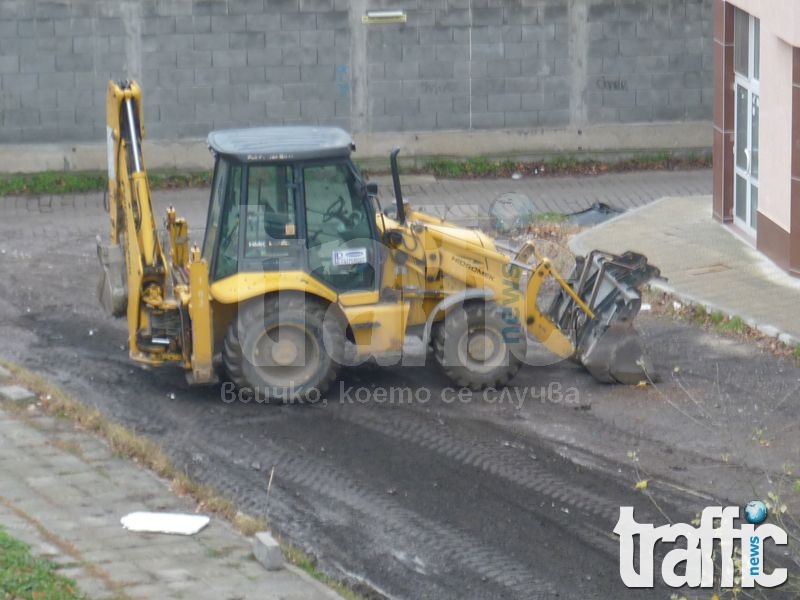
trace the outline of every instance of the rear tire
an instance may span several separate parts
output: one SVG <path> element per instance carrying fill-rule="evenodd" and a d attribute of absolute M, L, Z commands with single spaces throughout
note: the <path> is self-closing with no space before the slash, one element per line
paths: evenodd
<path fill-rule="evenodd" d="M 327 313 L 327 304 L 298 295 L 276 295 L 248 303 L 240 308 L 238 315 L 229 326 L 225 338 L 222 358 L 229 379 L 242 391 L 260 400 L 278 399 L 284 402 L 298 400 L 315 403 L 321 400 L 338 373 L 344 342 L 344 328 L 335 316 Z"/>
<path fill-rule="evenodd" d="M 474 302 L 451 310 L 439 326 L 434 328 L 434 354 L 443 371 L 455 384 L 474 390 L 504 387 L 516 374 L 520 368 L 527 349 L 527 340 L 524 330 L 508 308 L 504 308 L 493 302 L 483 303 Z"/>

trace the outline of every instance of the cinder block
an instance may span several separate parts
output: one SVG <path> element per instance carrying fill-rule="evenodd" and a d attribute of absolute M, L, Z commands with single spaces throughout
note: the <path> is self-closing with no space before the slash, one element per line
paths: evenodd
<path fill-rule="evenodd" d="M 23 19 L 18 22 L 17 27 L 17 35 L 24 37 L 35 37 L 53 35 L 55 31 L 54 26 L 54 21 L 51 19 Z M 6 35 L 13 35 L 13 33 L 9 33 Z M 0 25 L 0 31 L 2 31 L 2 27 Z"/>
<path fill-rule="evenodd" d="M 247 50 L 247 66 L 277 66 L 282 64 L 282 56 L 280 50 L 276 48 L 268 48 L 260 50 Z"/>
<path fill-rule="evenodd" d="M 453 109 L 453 96 L 451 95 L 435 94 L 437 95 L 428 95 L 420 97 L 420 109 L 422 114 L 433 114 L 441 112 L 451 112 Z"/>
<path fill-rule="evenodd" d="M 509 128 L 532 128 L 539 125 L 539 112 L 508 112 L 504 114 L 504 127 Z"/>
<path fill-rule="evenodd" d="M 211 85 L 224 85 L 230 82 L 230 70 L 227 68 L 215 68 L 199 68 L 194 70 L 194 81 L 198 86 Z"/>
<path fill-rule="evenodd" d="M 240 123 L 262 123 L 267 116 L 265 103 L 254 103 L 246 102 L 242 103 L 230 104 L 230 115 L 233 120 Z"/>
<path fill-rule="evenodd" d="M 283 48 L 281 52 L 282 56 L 282 64 L 290 66 L 313 65 L 317 64 L 317 48 L 305 48 Z"/>
<path fill-rule="evenodd" d="M 2 89 L 5 91 L 11 91 L 18 94 L 26 92 L 30 92 L 38 90 L 38 80 L 36 74 L 21 74 L 14 73 L 10 74 L 2 74 Z"/>
<path fill-rule="evenodd" d="M 474 113 L 472 116 L 472 126 L 476 129 L 502 129 L 505 125 L 505 113 Z"/>
<path fill-rule="evenodd" d="M 561 21 L 566 21 L 568 14 L 567 5 L 563 3 L 550 3 L 543 7 L 544 11 L 540 13 L 542 22 Z"/>
<path fill-rule="evenodd" d="M 496 7 L 478 8 L 472 8 L 472 23 L 473 27 L 478 27 L 488 25 L 499 25 L 503 24 L 503 9 L 500 5 Z"/>
<path fill-rule="evenodd" d="M 424 131 L 437 128 L 437 118 L 436 114 L 427 114 L 422 113 L 415 115 L 402 116 L 402 125 L 403 131 Z"/>
<path fill-rule="evenodd" d="M 228 0 L 228 10 L 229 14 L 236 15 L 240 14 L 249 15 L 261 13 L 264 11 L 264 0 Z M 268 0 L 267 0 L 268 5 L 272 3 Z"/>
<path fill-rule="evenodd" d="M 521 74 L 521 60 L 507 59 L 502 60 L 491 60 L 487 61 L 487 67 L 489 72 L 496 77 L 519 77 Z"/>
<path fill-rule="evenodd" d="M 317 15 L 313 13 L 304 13 L 299 12 L 295 13 L 282 13 L 280 16 L 281 30 L 313 30 L 317 29 Z"/>
<path fill-rule="evenodd" d="M 215 15 L 211 17 L 211 33 L 221 33 L 242 32 L 246 31 L 246 15 Z"/>
<path fill-rule="evenodd" d="M 473 59 L 479 60 L 483 59 L 487 60 L 496 59 L 503 59 L 503 43 L 491 43 L 489 44 L 473 44 L 472 55 Z"/>
<path fill-rule="evenodd" d="M 0 55 L 0 74 L 18 73 L 20 70 L 20 60 L 18 56 L 6 56 Z"/>
<path fill-rule="evenodd" d="M 301 102 L 300 113 L 302 118 L 315 119 L 331 117 L 335 116 L 335 102 L 332 100 L 302 100 Z"/>
<path fill-rule="evenodd" d="M 488 94 L 488 108 L 489 112 L 515 112 L 521 110 L 521 96 L 518 94 Z"/>
<path fill-rule="evenodd" d="M 266 82 L 285 83 L 294 83 L 300 81 L 300 70 L 298 66 L 277 66 L 271 67 L 265 67 L 265 78 Z"/>
<path fill-rule="evenodd" d="M 273 84 L 259 84 L 255 85 L 246 86 L 249 101 L 254 102 L 264 102 L 269 103 L 277 101 L 282 101 L 283 97 L 283 89 L 281 85 Z M 223 86 L 222 90 L 235 86 Z M 214 97 L 216 102 L 216 87 Z"/>
<path fill-rule="evenodd" d="M 175 23 L 175 17 L 169 16 L 155 16 L 142 19 L 141 29 L 143 35 L 150 35 L 161 36 L 175 33 L 176 28 Z"/>
<path fill-rule="evenodd" d="M 332 29 L 334 30 L 347 28 L 349 24 L 349 14 L 347 11 L 337 10 L 332 12 L 319 12 L 316 16 L 316 26 L 318 30 Z"/>
<path fill-rule="evenodd" d="M 212 67 L 212 55 L 211 51 L 205 50 L 192 50 L 190 51 L 181 51 L 177 52 L 177 67 Z"/>
<path fill-rule="evenodd" d="M 177 16 L 175 19 L 176 33 L 191 33 L 195 34 L 206 33 L 210 33 L 211 29 L 211 23 L 210 16 Z M 120 33 L 110 35 L 122 35 L 121 31 Z"/>
<path fill-rule="evenodd" d="M 247 65 L 247 54 L 245 50 L 214 50 L 212 53 L 212 66 L 215 67 L 238 68 Z"/>
<path fill-rule="evenodd" d="M 231 84 L 244 84 L 248 85 L 253 84 L 260 84 L 266 82 L 265 67 L 255 66 L 243 66 L 239 67 L 233 68 L 230 71 L 230 80 Z"/>
<path fill-rule="evenodd" d="M 589 5 L 588 18 L 589 21 L 611 21 L 618 20 L 619 14 L 619 8 L 618 3 L 609 1 Z"/>
<path fill-rule="evenodd" d="M 535 24 L 539 21 L 539 12 L 537 7 L 533 6 L 519 6 L 515 4 L 505 7 L 505 23 L 522 25 Z"/>
<path fill-rule="evenodd" d="M 0 397 L 7 401 L 16 402 L 30 402 L 36 400 L 36 395 L 29 389 L 16 385 L 5 385 L 0 387 Z"/>
<path fill-rule="evenodd" d="M 444 10 L 436 10 L 436 25 L 443 27 L 468 27 L 470 24 L 470 11 L 467 9 L 448 9 Z"/>
<path fill-rule="evenodd" d="M 608 107 L 617 108 L 630 108 L 636 106 L 636 93 L 633 91 L 605 91 L 603 94 L 603 105 Z"/>
<path fill-rule="evenodd" d="M 312 47 L 316 48 L 329 46 L 332 47 L 335 43 L 335 36 L 333 30 L 305 30 L 299 32 L 300 40 L 300 45 L 304 47 Z"/>
<path fill-rule="evenodd" d="M 385 98 L 385 110 L 387 115 L 404 116 L 414 115 L 419 113 L 419 98 L 400 96 L 402 97 Z"/>
<path fill-rule="evenodd" d="M 622 123 L 640 123 L 652 121 L 652 114 L 653 110 L 652 106 L 637 106 L 624 109 L 619 111 L 619 121 Z"/>
<path fill-rule="evenodd" d="M 329 12 L 334 10 L 334 0 L 300 0 L 300 10 L 307 12 Z"/>
<path fill-rule="evenodd" d="M 468 114 L 458 113 L 437 113 L 437 127 L 441 129 L 465 129 L 469 127 L 470 121 Z"/>
<path fill-rule="evenodd" d="M 300 103 L 296 101 L 271 102 L 266 104 L 266 113 L 269 118 L 278 118 L 282 119 L 291 118 L 298 118 L 300 115 Z"/>
<path fill-rule="evenodd" d="M 418 28 L 419 40 L 420 45 L 433 45 L 450 43 L 454 41 L 454 29 L 448 26 L 421 26 Z M 462 40 L 458 43 L 467 43 L 467 40 Z"/>
<path fill-rule="evenodd" d="M 90 35 L 92 34 L 92 19 L 84 18 L 67 18 L 56 20 L 54 24 L 54 31 L 56 36 L 67 36 Z M 51 17 L 55 19 L 57 17 Z"/>
<path fill-rule="evenodd" d="M 453 79 L 453 63 L 449 61 L 422 61 L 419 66 L 419 76 L 423 79 Z"/>
<path fill-rule="evenodd" d="M 228 9 L 227 0 L 193 0 L 192 5 L 192 14 L 201 16 L 214 15 L 222 15 L 226 14 Z"/>
<path fill-rule="evenodd" d="M 333 83 L 310 83 L 302 82 L 300 83 L 288 83 L 284 85 L 284 99 L 289 100 L 307 100 L 311 99 L 322 100 L 336 100 L 339 96 L 338 86 Z"/>

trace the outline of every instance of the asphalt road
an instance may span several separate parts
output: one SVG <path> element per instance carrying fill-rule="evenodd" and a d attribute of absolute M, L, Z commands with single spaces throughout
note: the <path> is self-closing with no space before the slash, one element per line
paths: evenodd
<path fill-rule="evenodd" d="M 627 590 L 619 580 L 618 539 L 612 534 L 621 506 L 634 506 L 637 520 L 644 523 L 689 522 L 706 505 L 744 504 L 779 485 L 782 466 L 800 454 L 796 406 L 800 391 L 800 373 L 794 366 L 756 348 L 711 335 L 679 323 L 643 315 L 640 324 L 664 383 L 645 389 L 599 385 L 572 363 L 523 368 L 506 395 L 460 399 L 434 367 L 347 369 L 322 404 L 311 406 L 231 402 L 223 387 L 189 388 L 178 370 L 144 370 L 127 359 L 124 323 L 104 316 L 94 297 L 98 271 L 93 239 L 108 228 L 98 197 L 68 199 L 12 200 L 0 205 L 0 356 L 40 372 L 113 419 L 161 444 L 177 466 L 233 498 L 245 511 L 267 516 L 275 529 L 317 557 L 324 572 L 359 583 L 377 597 L 418 598 L 667 598 L 670 590 Z M 174 202 L 191 223 L 203 223 L 202 193 L 160 194 L 161 202 Z M 268 502 L 265 483 L 274 466 L 276 479 Z M 377 401 L 376 389 L 385 389 L 395 401 Z M 649 478 L 647 493 L 634 490 L 635 482 Z"/>

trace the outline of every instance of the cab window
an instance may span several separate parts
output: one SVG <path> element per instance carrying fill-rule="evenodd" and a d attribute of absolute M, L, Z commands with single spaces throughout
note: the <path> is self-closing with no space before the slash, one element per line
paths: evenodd
<path fill-rule="evenodd" d="M 245 246 L 244 251 L 245 258 L 272 258 L 283 254 L 282 248 L 289 246 L 289 240 L 297 240 L 299 232 L 292 169 L 285 165 L 251 165 L 248 170 L 248 196 L 246 212 Z"/>
<path fill-rule="evenodd" d="M 233 164 L 229 169 L 229 175 L 225 184 L 225 200 L 222 205 L 221 216 L 219 220 L 219 247 L 216 258 L 215 271 L 215 279 L 220 279 L 235 274 L 238 270 L 239 231 L 242 175 L 243 168 L 241 164 Z"/>
<path fill-rule="evenodd" d="M 374 257 L 375 251 L 367 201 L 351 169 L 345 164 L 309 166 L 303 169 L 303 184 L 306 212 L 307 246 L 309 250 L 309 267 L 312 274 L 339 290 L 372 289 L 375 282 Z"/>

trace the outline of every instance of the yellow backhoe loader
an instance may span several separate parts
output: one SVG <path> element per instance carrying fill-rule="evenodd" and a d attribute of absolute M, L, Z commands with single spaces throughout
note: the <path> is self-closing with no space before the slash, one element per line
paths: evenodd
<path fill-rule="evenodd" d="M 580 362 L 600 381 L 631 383 L 643 379 L 646 360 L 632 324 L 641 306 L 640 287 L 659 273 L 643 256 L 630 252 L 618 256 L 598 251 L 577 259 L 572 275 L 563 278 L 530 241 L 510 254 L 481 231 L 462 228 L 414 209 L 402 200 L 395 149 L 390 158 L 395 198 L 393 209 L 379 210 L 376 184 L 364 182 L 351 157 L 355 145 L 342 129 L 319 127 L 266 127 L 211 132 L 207 139 L 215 164 L 203 246 L 190 246 L 187 223 L 167 209 L 163 244 L 153 212 L 143 152 L 142 93 L 135 81 L 108 84 L 107 105 L 109 243 L 97 242 L 103 274 L 98 291 L 102 305 L 113 315 L 127 318 L 130 357 L 153 366 L 176 364 L 185 369 L 189 383 L 215 383 L 220 373 L 240 387 L 266 397 L 313 400 L 325 392 L 343 364 L 356 364 L 367 359 L 387 360 L 432 348 L 435 359 L 455 384 L 476 389 L 506 385 L 524 362 L 530 338 L 540 341 L 555 356 Z M 546 279 L 557 282 L 558 293 L 543 306 L 541 290 Z"/>

